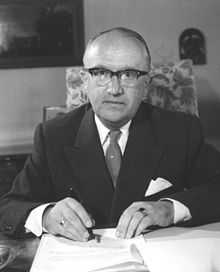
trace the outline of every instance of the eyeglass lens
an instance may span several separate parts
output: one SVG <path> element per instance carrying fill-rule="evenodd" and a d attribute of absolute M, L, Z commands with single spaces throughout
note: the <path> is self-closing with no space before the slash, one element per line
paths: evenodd
<path fill-rule="evenodd" d="M 148 73 L 147 72 L 135 70 L 126 70 L 114 72 L 110 70 L 102 68 L 90 68 L 92 69 L 88 69 L 88 70 L 93 77 L 96 82 L 97 85 L 103 86 L 109 84 L 113 75 L 116 75 L 120 80 L 121 84 L 126 86 L 130 86 L 134 85 L 139 77 L 140 76 L 145 75 Z"/>

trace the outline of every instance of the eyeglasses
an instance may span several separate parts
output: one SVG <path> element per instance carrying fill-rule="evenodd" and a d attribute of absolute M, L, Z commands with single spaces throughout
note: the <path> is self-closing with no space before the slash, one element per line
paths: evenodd
<path fill-rule="evenodd" d="M 94 68 L 84 69 L 84 70 L 89 72 L 92 76 L 98 86 L 103 86 L 107 85 L 111 82 L 111 78 L 115 75 L 120 81 L 121 85 L 129 87 L 134 86 L 141 75 L 142 76 L 147 75 L 149 72 L 137 70 L 135 69 L 129 69 L 121 70 L 114 72 L 110 70 L 105 68 L 101 68 L 97 67 L 98 68 Z"/>

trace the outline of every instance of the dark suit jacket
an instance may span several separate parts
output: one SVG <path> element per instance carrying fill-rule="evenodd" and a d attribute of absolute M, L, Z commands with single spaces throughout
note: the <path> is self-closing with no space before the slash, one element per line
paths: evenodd
<path fill-rule="evenodd" d="M 85 111 L 87 104 L 75 110 L 62 116 L 39 125 L 35 133 L 33 154 L 29 157 L 23 170 L 16 180 L 10 192 L 0 202 L 0 228 L 4 233 L 20 235 L 25 221 L 30 211 L 37 206 L 49 202 L 56 202 L 70 195 L 70 187 L 74 197 L 81 199 L 85 207 L 93 216 L 97 224 L 109 224 L 116 223 L 124 210 L 133 202 L 144 200 L 157 200 L 162 197 L 170 197 L 181 202 L 190 209 L 192 219 L 187 225 L 195 225 L 217 221 L 220 217 L 220 157 L 218 152 L 210 146 L 204 143 L 201 128 L 197 117 L 187 114 L 166 111 L 150 105 L 141 105 L 131 123 L 128 141 L 123 157 L 116 188 L 114 189 L 105 161 L 104 155 L 94 120 L 94 114 L 91 108 Z M 173 186 L 161 192 L 145 198 L 145 193 L 151 180 L 159 177 L 163 178 L 171 182 Z"/>

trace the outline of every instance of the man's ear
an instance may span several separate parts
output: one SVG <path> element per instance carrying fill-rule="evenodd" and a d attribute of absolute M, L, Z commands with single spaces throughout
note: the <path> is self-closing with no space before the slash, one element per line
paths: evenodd
<path fill-rule="evenodd" d="M 149 81 L 147 79 L 145 82 L 145 88 L 146 90 L 149 84 Z"/>
<path fill-rule="evenodd" d="M 146 98 L 148 93 L 148 81 L 145 81 L 145 86 L 144 87 L 143 94 L 142 101 L 145 101 Z"/>
<path fill-rule="evenodd" d="M 153 79 L 154 74 L 153 73 L 151 69 L 149 73 L 147 76 L 146 83 L 145 81 L 146 86 L 145 84 L 146 88 L 151 84 L 151 83 Z"/>
<path fill-rule="evenodd" d="M 148 94 L 148 87 L 152 80 L 152 76 L 150 75 L 148 75 L 144 83 L 145 84 L 144 87 L 144 91 L 142 100 L 144 101 L 146 98 Z"/>
<path fill-rule="evenodd" d="M 145 89 L 148 89 L 148 87 L 152 80 L 152 78 L 153 77 L 149 76 L 148 77 L 145 81 Z"/>
<path fill-rule="evenodd" d="M 83 87 L 85 92 L 87 93 L 88 85 L 88 79 L 89 81 L 87 73 L 85 71 L 81 70 L 80 72 L 80 76 L 83 83 Z"/>
<path fill-rule="evenodd" d="M 87 76 L 85 71 L 84 70 L 80 70 L 80 76 L 83 82 L 87 80 Z"/>

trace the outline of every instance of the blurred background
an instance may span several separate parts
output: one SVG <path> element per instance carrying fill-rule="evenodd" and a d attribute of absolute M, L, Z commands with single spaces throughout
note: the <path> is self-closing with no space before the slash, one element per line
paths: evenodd
<path fill-rule="evenodd" d="M 83 12 L 79 14 L 83 22 L 78 30 L 81 36 L 79 43 L 81 50 L 92 36 L 103 30 L 118 26 L 130 27 L 140 33 L 146 40 L 150 49 L 153 63 L 158 63 L 166 61 L 178 62 L 180 60 L 179 41 L 180 35 L 185 29 L 192 28 L 199 29 L 204 36 L 205 42 L 205 51 L 206 63 L 194 65 L 193 69 L 196 77 L 196 86 L 198 94 L 198 108 L 206 139 L 220 150 L 220 50 L 220 4 L 219 0 L 124 0 L 81 0 Z M 66 68 L 75 65 L 68 62 L 60 64 L 55 64 L 51 67 L 0 68 L 0 156 L 6 156 L 20 154 L 26 154 L 31 152 L 33 133 L 37 124 L 43 120 L 43 110 L 44 106 L 65 105 L 66 101 Z M 2 17 L 0 1 L 0 27 Z M 32 0 L 34 5 L 36 1 Z"/>

